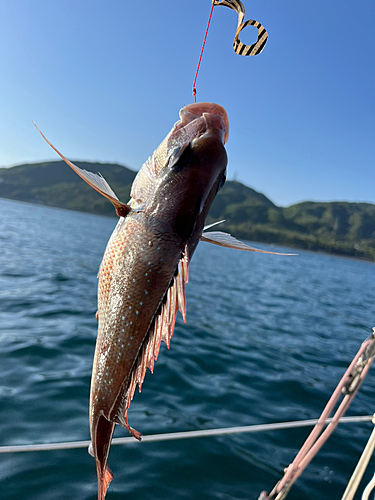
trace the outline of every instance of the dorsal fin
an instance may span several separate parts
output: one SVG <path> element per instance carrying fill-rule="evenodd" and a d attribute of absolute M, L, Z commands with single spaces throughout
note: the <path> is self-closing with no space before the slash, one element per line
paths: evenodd
<path fill-rule="evenodd" d="M 129 205 L 121 202 L 101 174 L 96 174 L 92 172 L 82 169 L 68 160 L 63 154 L 58 151 L 56 147 L 47 139 L 34 122 L 33 124 L 47 143 L 65 162 L 69 166 L 88 184 L 94 189 L 109 200 L 111 201 L 114 206 L 119 217 L 125 217 L 130 212 L 131 208 Z"/>

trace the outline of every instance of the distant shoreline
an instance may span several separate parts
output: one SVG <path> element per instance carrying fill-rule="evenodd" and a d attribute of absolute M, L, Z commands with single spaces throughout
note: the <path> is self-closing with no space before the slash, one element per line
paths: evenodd
<path fill-rule="evenodd" d="M 353 258 L 361 260 L 375 261 L 375 205 L 367 203 L 332 202 L 304 202 L 286 207 L 279 207 L 263 194 L 236 181 L 227 181 L 215 198 L 206 223 L 210 223 L 220 220 L 227 221 L 220 227 L 237 238 L 309 251 Z M 105 216 L 115 216 L 112 205 L 103 197 L 82 181 L 64 162 L 55 161 L 22 165 L 0 169 L 0 197 L 7 199 Z M 137 173 L 129 168 L 116 164 L 82 162 L 76 161 L 78 166 L 87 170 L 101 173 L 121 201 L 127 202 L 130 197 L 131 186 Z"/>
<path fill-rule="evenodd" d="M 288 246 L 288 245 L 280 243 L 271 243 L 257 240 L 242 238 L 245 242 L 249 243 L 253 246 L 258 244 L 265 245 L 272 248 L 283 248 L 297 253 L 296 257 L 298 257 L 298 253 L 301 251 L 314 254 L 322 254 L 338 258 L 359 260 L 365 262 L 373 264 L 375 261 L 371 258 L 348 255 L 320 250 L 310 250 L 306 248 Z M 31 202 L 14 199 L 12 198 L 0 197 L 0 200 L 3 200 L 38 207 L 49 208 L 53 210 L 64 210 L 95 217 L 103 217 L 109 219 L 115 220 L 117 217 L 115 213 L 113 215 L 97 214 L 90 212 L 85 212 L 85 211 L 47 205 L 40 202 Z"/>

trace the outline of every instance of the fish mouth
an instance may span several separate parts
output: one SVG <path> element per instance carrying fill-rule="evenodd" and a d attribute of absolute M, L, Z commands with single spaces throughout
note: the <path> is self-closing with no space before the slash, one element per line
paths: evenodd
<path fill-rule="evenodd" d="M 198 118 L 202 117 L 216 128 L 222 130 L 223 134 L 223 144 L 227 142 L 229 134 L 229 120 L 225 109 L 220 105 L 213 103 L 202 102 L 187 105 L 179 111 L 180 119 L 179 127 L 183 127 Z"/>

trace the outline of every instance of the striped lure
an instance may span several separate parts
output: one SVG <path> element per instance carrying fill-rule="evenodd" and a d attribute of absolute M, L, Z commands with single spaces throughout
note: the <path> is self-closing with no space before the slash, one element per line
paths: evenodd
<path fill-rule="evenodd" d="M 268 37 L 266 29 L 258 22 L 254 20 L 250 20 L 243 22 L 245 14 L 245 10 L 244 6 L 240 0 L 214 0 L 213 5 L 216 6 L 226 6 L 236 11 L 238 15 L 238 23 L 233 44 L 233 48 L 236 54 L 246 56 L 252 56 L 260 54 L 265 47 Z M 240 33 L 246 26 L 253 26 L 257 28 L 258 32 L 258 36 L 257 40 L 254 44 L 248 45 L 242 43 L 239 38 Z"/>

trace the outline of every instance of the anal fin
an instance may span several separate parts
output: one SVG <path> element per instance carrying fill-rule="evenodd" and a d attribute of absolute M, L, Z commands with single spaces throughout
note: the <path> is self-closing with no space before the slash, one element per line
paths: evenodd
<path fill-rule="evenodd" d="M 142 387 L 147 368 L 153 373 L 154 364 L 158 357 L 161 341 L 165 342 L 168 348 L 170 347 L 170 342 L 173 335 L 177 313 L 179 309 L 186 323 L 186 309 L 185 288 L 188 278 L 188 266 L 189 262 L 187 246 L 186 246 L 184 254 L 178 264 L 177 274 L 173 278 L 171 286 L 168 288 L 158 314 L 155 316 L 146 338 L 143 343 L 140 352 L 134 365 L 132 371 L 129 385 L 119 410 L 115 418 L 115 422 L 128 429 L 129 433 L 134 437 L 139 440 L 141 439 L 141 434 L 129 426 L 127 413 L 135 392 L 137 384 L 140 392 Z"/>

